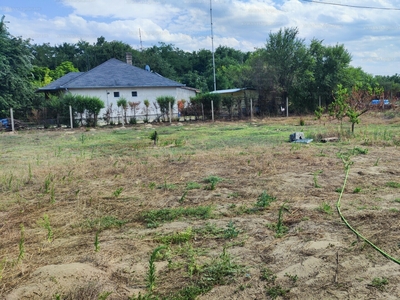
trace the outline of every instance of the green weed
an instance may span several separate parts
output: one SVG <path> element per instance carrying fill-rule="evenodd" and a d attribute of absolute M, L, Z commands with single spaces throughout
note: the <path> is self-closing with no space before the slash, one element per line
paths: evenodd
<path fill-rule="evenodd" d="M 181 197 L 178 202 L 181 203 L 183 203 L 184 202 L 188 192 L 186 191 L 184 191 L 183 195 Z"/>
<path fill-rule="evenodd" d="M 169 209 L 153 210 L 143 213 L 141 217 L 146 223 L 148 228 L 154 228 L 159 226 L 160 222 L 168 222 L 173 221 L 182 217 L 191 217 L 203 219 L 211 218 L 212 206 L 200 206 L 198 207 L 181 208 Z"/>
<path fill-rule="evenodd" d="M 353 149 L 353 153 L 351 154 L 355 155 L 359 154 L 366 155 L 368 153 L 368 149 L 367 148 L 363 149 L 358 147 L 354 147 Z"/>
<path fill-rule="evenodd" d="M 118 198 L 121 193 L 122 193 L 123 189 L 123 187 L 121 187 L 117 188 L 113 193 L 113 196 L 116 198 Z"/>
<path fill-rule="evenodd" d="M 186 186 L 187 191 L 188 190 L 199 189 L 202 187 L 201 184 L 200 184 L 196 182 L 188 182 Z"/>
<path fill-rule="evenodd" d="M 284 276 L 289 278 L 290 281 L 294 284 L 297 282 L 298 278 L 298 276 L 296 275 L 292 275 L 287 273 L 286 272 Z"/>
<path fill-rule="evenodd" d="M 234 264 L 231 260 L 231 257 L 224 246 L 222 254 L 219 257 L 219 258 L 211 262 L 208 266 L 204 267 L 202 281 L 208 285 L 224 285 L 230 283 L 234 277 L 239 271 L 241 269 L 239 265 Z"/>
<path fill-rule="evenodd" d="M 42 218 L 37 221 L 37 224 L 41 227 L 47 230 L 47 239 L 50 243 L 52 241 L 53 237 L 53 233 L 52 228 L 50 222 L 49 216 L 46 214 L 44 214 Z"/>
<path fill-rule="evenodd" d="M 221 177 L 211 175 L 204 179 L 205 182 L 211 184 L 205 188 L 211 190 L 215 190 L 217 183 L 218 183 L 224 180 L 225 179 L 219 178 Z"/>
<path fill-rule="evenodd" d="M 260 272 L 260 279 L 268 282 L 269 283 L 273 284 L 275 281 L 277 277 L 269 268 L 262 268 Z"/>
<path fill-rule="evenodd" d="M 386 285 L 390 284 L 389 283 L 388 279 L 384 277 L 381 278 L 377 277 L 372 280 L 372 284 L 371 285 L 381 291 L 385 290 Z"/>
<path fill-rule="evenodd" d="M 155 239 L 165 244 L 179 244 L 187 242 L 194 238 L 194 234 L 191 227 L 188 227 L 185 231 L 172 234 L 163 236 Z"/>
<path fill-rule="evenodd" d="M 400 188 L 400 183 L 396 182 L 387 182 L 386 185 L 387 187 L 396 188 Z"/>
<path fill-rule="evenodd" d="M 324 202 L 323 203 L 322 202 L 318 208 L 318 210 L 327 214 L 330 215 L 332 214 L 332 208 L 328 203 Z"/>
<path fill-rule="evenodd" d="M 284 297 L 290 290 L 282 288 L 280 285 L 274 285 L 276 286 L 268 287 L 267 288 L 267 295 L 268 295 L 273 299 L 275 299 L 281 296 L 282 297 Z"/>
<path fill-rule="evenodd" d="M 353 191 L 353 193 L 360 193 L 361 192 L 361 188 L 360 187 L 356 187 Z"/>
<path fill-rule="evenodd" d="M 156 282 L 156 274 L 155 261 L 158 253 L 162 250 L 167 248 L 166 246 L 162 245 L 163 246 L 158 246 L 152 253 L 149 260 L 149 269 L 147 273 L 147 287 L 150 292 L 155 288 Z"/>
<path fill-rule="evenodd" d="M 228 224 L 226 229 L 224 231 L 224 238 L 226 239 L 230 239 L 234 238 L 238 236 L 240 232 L 235 226 L 234 222 L 231 220 Z"/>
<path fill-rule="evenodd" d="M 265 208 L 269 206 L 270 206 L 271 203 L 276 200 L 276 197 L 270 196 L 266 191 L 262 191 L 264 192 L 258 196 L 257 201 L 255 205 L 256 207 Z"/>
<path fill-rule="evenodd" d="M 321 170 L 319 170 L 313 173 L 313 175 L 314 187 L 317 188 L 321 188 L 321 187 L 318 183 L 318 178 L 317 178 L 319 174 L 320 174 L 324 171 Z"/>

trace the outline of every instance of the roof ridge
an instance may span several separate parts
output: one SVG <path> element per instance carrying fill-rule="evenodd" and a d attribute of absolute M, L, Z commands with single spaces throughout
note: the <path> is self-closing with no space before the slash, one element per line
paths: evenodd
<path fill-rule="evenodd" d="M 69 83 L 82 76 L 87 72 L 69 72 L 63 76 L 70 74 L 71 73 L 82 73 L 72 78 L 68 81 L 64 83 L 65 84 L 58 86 L 61 88 Z"/>

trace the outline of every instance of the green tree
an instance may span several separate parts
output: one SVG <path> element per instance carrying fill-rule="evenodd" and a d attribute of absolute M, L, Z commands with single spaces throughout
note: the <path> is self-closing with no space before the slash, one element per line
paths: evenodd
<path fill-rule="evenodd" d="M 305 88 L 309 91 L 307 96 L 312 102 L 307 104 L 308 109 L 311 111 L 316 109 L 317 103 L 315 100 L 321 97 L 321 101 L 327 106 L 333 101 L 333 95 L 332 93 L 340 83 L 345 85 L 347 87 L 351 88 L 354 84 L 347 85 L 347 80 L 346 76 L 347 70 L 351 61 L 351 55 L 344 47 L 344 45 L 326 46 L 322 45 L 322 40 L 313 39 L 310 44 L 309 49 L 314 63 L 313 64 L 314 81 Z"/>
<path fill-rule="evenodd" d="M 85 101 L 85 107 L 88 112 L 89 118 L 89 120 L 87 120 L 89 126 L 91 123 L 94 127 L 97 125 L 98 113 L 99 115 L 101 109 L 105 107 L 104 103 L 100 98 L 96 97 L 92 97 L 86 96 L 88 97 L 84 97 Z"/>
<path fill-rule="evenodd" d="M 383 93 L 383 88 L 378 86 L 374 88 L 368 83 L 364 84 L 359 83 L 350 90 L 346 88 L 339 84 L 335 93 L 334 101 L 329 106 L 329 113 L 334 116 L 341 121 L 341 127 L 342 125 L 342 121 L 344 117 L 348 117 L 351 124 L 351 130 L 353 134 L 355 125 L 360 123 L 360 116 L 368 111 L 369 107 L 368 105 L 373 95 L 379 95 Z"/>
<path fill-rule="evenodd" d="M 172 96 L 160 96 L 156 98 L 156 102 L 158 103 L 161 113 L 161 114 L 166 115 L 169 113 L 169 104 L 171 104 L 171 108 L 172 110 L 175 103 L 175 98 Z"/>
<path fill-rule="evenodd" d="M 75 67 L 74 66 L 72 62 L 68 61 L 64 61 L 52 71 L 50 71 L 50 77 L 55 80 L 61 77 L 70 72 L 79 72 L 79 70 Z"/>
<path fill-rule="evenodd" d="M 276 33 L 270 33 L 266 45 L 266 49 L 265 56 L 267 64 L 272 72 L 274 88 L 284 99 L 288 96 L 290 91 L 306 79 L 312 79 L 313 75 L 311 67 L 312 65 L 312 58 L 303 40 L 298 37 L 298 28 L 285 28 L 281 29 Z"/>
<path fill-rule="evenodd" d="M 127 115 L 128 104 L 128 100 L 127 102 L 126 98 L 122 97 L 117 101 L 117 106 L 122 108 L 122 112 L 124 117 L 124 121 L 126 125 L 127 124 L 126 113 Z"/>
<path fill-rule="evenodd" d="M 4 21 L 5 17 L 3 16 L 0 21 L 0 115 L 4 116 L 8 115 L 10 107 L 16 110 L 15 117 L 21 116 L 31 109 L 31 103 L 33 96 L 34 88 L 32 82 L 32 66 L 31 61 L 33 57 L 31 54 L 30 49 L 29 40 L 24 40 L 19 37 L 14 37 L 10 35 Z"/>

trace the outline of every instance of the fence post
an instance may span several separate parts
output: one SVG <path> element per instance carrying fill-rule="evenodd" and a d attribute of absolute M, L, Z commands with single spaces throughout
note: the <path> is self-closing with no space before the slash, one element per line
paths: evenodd
<path fill-rule="evenodd" d="M 72 111 L 72 107 L 70 104 L 69 108 L 70 116 L 70 128 L 73 129 L 73 118 Z"/>
<path fill-rule="evenodd" d="M 211 100 L 211 104 L 212 114 L 212 122 L 214 122 L 214 111 L 213 100 Z"/>
<path fill-rule="evenodd" d="M 251 117 L 251 121 L 253 121 L 253 108 L 252 99 L 250 99 L 250 105 Z"/>
<path fill-rule="evenodd" d="M 14 127 L 14 123 L 13 110 L 14 109 L 10 108 L 11 123 L 12 128 L 12 132 L 14 132 L 15 128 Z"/>
<path fill-rule="evenodd" d="M 205 119 L 204 112 L 204 108 L 203 103 L 201 103 L 202 111 L 202 119 L 203 123 Z"/>
<path fill-rule="evenodd" d="M 289 116 L 288 111 L 288 97 L 286 97 L 286 117 L 288 117 Z"/>
<path fill-rule="evenodd" d="M 170 125 L 172 122 L 172 113 L 171 106 L 171 102 L 167 102 L 169 103 L 169 119 Z"/>

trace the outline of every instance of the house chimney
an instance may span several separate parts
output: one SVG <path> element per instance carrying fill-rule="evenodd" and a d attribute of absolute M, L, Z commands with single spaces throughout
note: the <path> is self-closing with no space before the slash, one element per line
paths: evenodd
<path fill-rule="evenodd" d="M 126 63 L 130 65 L 132 65 L 132 53 L 128 52 L 126 52 Z"/>

